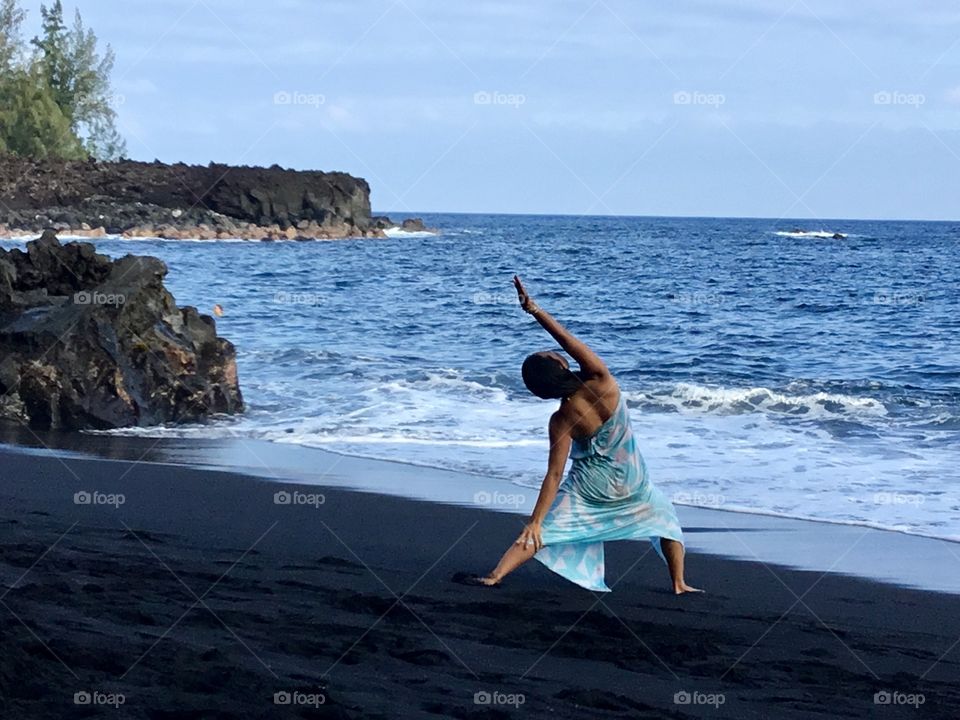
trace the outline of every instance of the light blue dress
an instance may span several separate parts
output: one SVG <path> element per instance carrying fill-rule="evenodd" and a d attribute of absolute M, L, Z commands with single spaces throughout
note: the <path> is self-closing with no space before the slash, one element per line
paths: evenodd
<path fill-rule="evenodd" d="M 534 556 L 550 569 L 580 586 L 594 591 L 609 592 L 604 580 L 604 541 L 649 538 L 661 559 L 660 538 L 668 538 L 683 543 L 683 535 L 673 504 L 650 481 L 645 463 L 637 447 L 625 401 L 621 392 L 614 414 L 589 438 L 573 441 L 571 451 L 572 465 L 542 525 L 542 539 L 545 546 Z"/>

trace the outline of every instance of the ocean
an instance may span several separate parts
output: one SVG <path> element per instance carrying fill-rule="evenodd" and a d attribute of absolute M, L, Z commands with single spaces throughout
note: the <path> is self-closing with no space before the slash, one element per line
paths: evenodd
<path fill-rule="evenodd" d="M 679 504 L 861 525 L 960 540 L 960 223 L 543 216 L 428 214 L 423 219 L 442 234 L 394 233 L 391 238 L 303 242 L 96 240 L 98 250 L 114 257 L 130 252 L 158 256 L 169 264 L 168 287 L 181 305 L 224 309 L 217 331 L 237 345 L 240 380 L 249 412 L 202 425 L 115 431 L 150 436 L 255 438 L 506 479 L 526 488 L 538 487 L 546 466 L 546 423 L 555 406 L 526 392 L 518 370 L 527 353 L 557 346 L 518 306 L 511 276 L 520 274 L 534 298 L 600 354 L 621 384 L 653 481 Z"/>

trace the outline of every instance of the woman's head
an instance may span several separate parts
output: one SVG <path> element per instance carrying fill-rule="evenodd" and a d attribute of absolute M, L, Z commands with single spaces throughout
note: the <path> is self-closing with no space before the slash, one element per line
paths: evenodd
<path fill-rule="evenodd" d="M 542 399 L 559 399 L 568 397 L 581 388 L 582 382 L 578 374 L 569 369 L 569 364 L 565 358 L 558 353 L 550 351 L 543 351 L 529 355 L 524 361 L 522 367 L 522 375 L 524 383 L 531 393 Z"/>

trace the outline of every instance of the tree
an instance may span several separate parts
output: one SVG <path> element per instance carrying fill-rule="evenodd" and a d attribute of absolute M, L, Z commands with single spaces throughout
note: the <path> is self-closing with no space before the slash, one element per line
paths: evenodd
<path fill-rule="evenodd" d="M 42 71 L 37 66 L 22 68 L 17 68 L 8 76 L 0 89 L 0 149 L 17 155 L 39 158 L 56 157 L 66 159 L 82 159 L 88 155 L 83 145 L 73 132 L 69 121 L 60 109 Z"/>
<path fill-rule="evenodd" d="M 110 80 L 115 58 L 112 48 L 108 45 L 102 57 L 99 52 L 97 37 L 92 30 L 84 27 L 80 11 L 76 11 L 72 27 L 68 28 L 64 22 L 62 0 L 56 0 L 51 7 L 41 6 L 42 28 L 40 36 L 34 38 L 32 42 L 39 54 L 38 61 L 41 65 L 54 98 L 61 111 L 90 154 L 101 159 L 117 159 L 125 153 L 125 143 L 116 128 L 116 114 L 111 104 L 113 97 Z"/>
<path fill-rule="evenodd" d="M 102 56 L 98 53 L 96 35 L 92 30 L 84 28 L 79 9 L 75 14 L 74 23 L 66 38 L 67 74 L 73 81 L 73 97 L 74 105 L 71 117 L 77 134 L 85 139 L 85 145 L 90 154 L 100 159 L 118 159 L 126 153 L 126 144 L 116 127 L 116 113 L 112 106 L 116 98 L 112 90 L 110 81 L 116 57 L 108 44 Z"/>
<path fill-rule="evenodd" d="M 0 0 L 0 153 L 10 152 L 4 129 L 4 119 L 8 113 L 9 101 L 8 97 L 11 87 L 11 82 L 21 54 L 21 26 L 26 13 L 18 7 L 17 0 Z"/>
<path fill-rule="evenodd" d="M 25 14 L 16 0 L 0 0 L 0 152 L 31 156 L 73 158 L 91 155 L 97 159 L 112 160 L 122 158 L 127 148 L 117 129 L 110 79 L 114 63 L 114 54 L 109 44 L 101 55 L 95 33 L 84 26 L 78 10 L 70 27 L 64 22 L 62 1 L 57 0 L 49 7 L 41 4 L 41 33 L 31 41 L 34 52 L 28 53 L 20 35 Z"/>
<path fill-rule="evenodd" d="M 20 32 L 25 13 L 18 5 L 16 0 L 0 0 L 0 84 L 8 79 L 18 61 L 22 46 Z"/>

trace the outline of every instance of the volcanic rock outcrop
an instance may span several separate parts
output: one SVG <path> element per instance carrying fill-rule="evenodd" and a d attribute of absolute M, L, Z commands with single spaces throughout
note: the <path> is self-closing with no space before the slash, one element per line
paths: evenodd
<path fill-rule="evenodd" d="M 216 164 L 200 166 L 129 161 L 114 162 L 43 160 L 0 155 L 0 236 L 22 232 L 39 233 L 48 228 L 95 237 L 107 234 L 132 237 L 199 238 L 307 239 L 383 235 L 371 221 L 369 186 L 365 180 L 340 172 L 298 171 L 278 167 L 238 167 Z"/>
<path fill-rule="evenodd" d="M 168 268 L 157 258 L 128 255 L 117 260 L 98 254 L 90 243 L 61 244 L 49 230 L 39 239 L 27 243 L 26 250 L 0 250 L 0 419 L 44 430 L 106 429 L 204 420 L 215 414 L 242 412 L 243 402 L 238 382 L 235 349 L 230 342 L 217 336 L 215 321 L 192 307 L 179 308 L 162 283 Z"/>

